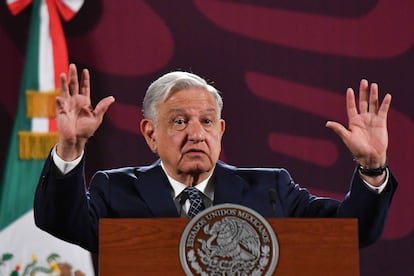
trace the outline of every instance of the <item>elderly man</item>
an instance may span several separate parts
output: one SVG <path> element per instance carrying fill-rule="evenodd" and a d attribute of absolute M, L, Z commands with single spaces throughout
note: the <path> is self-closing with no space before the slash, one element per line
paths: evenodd
<path fill-rule="evenodd" d="M 59 132 L 59 140 L 46 162 L 36 191 L 34 208 L 36 224 L 42 229 L 62 239 L 79 245 L 91 251 L 98 252 L 98 222 L 100 218 L 136 218 L 194 216 L 198 209 L 222 203 L 232 203 L 244 205 L 267 217 L 358 217 L 360 246 L 369 245 L 380 237 L 397 183 L 386 165 L 386 154 L 388 139 L 386 120 L 392 96 L 387 94 L 380 105 L 378 98 L 378 88 L 376 84 L 369 86 L 366 80 L 361 80 L 358 109 L 353 90 L 348 88 L 346 100 L 349 122 L 348 129 L 335 122 L 325 124 L 338 134 L 358 162 L 351 184 L 350 191 L 341 202 L 331 199 L 316 197 L 298 186 L 285 169 L 238 168 L 225 164 L 218 160 L 221 149 L 221 140 L 226 127 L 221 115 L 223 103 L 218 91 L 198 76 L 187 72 L 172 72 L 160 77 L 148 89 L 143 102 L 144 118 L 139 125 L 149 147 L 160 159 L 146 167 L 130 167 L 96 172 L 87 191 L 85 187 L 84 166 L 85 159 L 84 150 L 88 138 L 92 136 L 101 123 L 104 113 L 114 101 L 113 97 L 104 98 L 93 109 L 90 102 L 90 81 L 88 71 L 84 69 L 79 83 L 75 65 L 70 64 L 68 76 L 61 74 L 61 96 L 57 97 L 57 120 Z M 273 196 L 269 201 L 269 190 Z"/>

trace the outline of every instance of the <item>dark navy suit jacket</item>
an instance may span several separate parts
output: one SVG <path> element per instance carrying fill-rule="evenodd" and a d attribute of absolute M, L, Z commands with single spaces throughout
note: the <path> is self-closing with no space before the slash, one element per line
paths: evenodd
<path fill-rule="evenodd" d="M 96 253 L 98 249 L 98 226 L 99 218 L 126 218 L 179 217 L 169 182 L 158 161 L 147 167 L 129 167 L 97 172 L 93 177 L 88 189 L 86 189 L 84 173 L 84 161 L 68 174 L 62 176 L 50 157 L 44 166 L 35 196 L 34 206 L 35 222 L 38 227 L 64 240 L 77 244 Z M 253 209 L 265 217 L 358 217 L 360 246 L 369 245 L 380 237 L 385 223 L 389 206 L 397 184 L 394 177 L 390 175 L 387 187 L 380 195 L 368 189 L 356 172 L 353 177 L 350 190 L 342 202 L 326 198 L 315 197 L 295 183 L 285 169 L 245 168 L 237 168 L 219 161 L 213 173 L 214 189 L 214 198 L 213 205 L 224 203 L 240 204 Z M 268 196 L 271 189 L 275 190 L 276 199 L 273 203 Z"/>

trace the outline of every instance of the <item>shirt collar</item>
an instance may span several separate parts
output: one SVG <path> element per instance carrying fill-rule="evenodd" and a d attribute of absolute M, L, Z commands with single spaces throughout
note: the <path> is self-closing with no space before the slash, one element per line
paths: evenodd
<path fill-rule="evenodd" d="M 213 200 L 214 196 L 214 185 L 209 180 L 211 179 L 212 173 L 206 178 L 206 179 L 195 186 L 194 187 L 196 188 L 205 195 L 211 200 Z M 188 186 L 176 180 L 169 176 L 164 166 L 162 160 L 161 162 L 161 166 L 163 170 L 167 176 L 168 179 L 170 184 L 174 191 L 174 198 L 177 198 L 183 191 L 183 190 Z"/>

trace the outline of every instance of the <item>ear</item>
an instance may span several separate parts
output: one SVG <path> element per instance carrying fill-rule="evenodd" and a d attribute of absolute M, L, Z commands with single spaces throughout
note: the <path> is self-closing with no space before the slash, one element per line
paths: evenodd
<path fill-rule="evenodd" d="M 220 133 L 220 137 L 221 139 L 225 131 L 225 123 L 224 119 L 220 119 L 219 124 L 220 122 L 220 131 L 219 129 Z"/>
<path fill-rule="evenodd" d="M 140 128 L 141 132 L 145 139 L 147 144 L 151 150 L 152 152 L 157 153 L 157 145 L 156 140 L 155 127 L 153 121 L 152 121 L 148 119 L 142 119 L 140 123 Z"/>

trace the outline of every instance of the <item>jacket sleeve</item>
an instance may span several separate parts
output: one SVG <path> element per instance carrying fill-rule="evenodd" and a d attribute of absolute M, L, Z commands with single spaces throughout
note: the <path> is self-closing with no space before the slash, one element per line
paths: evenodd
<path fill-rule="evenodd" d="M 97 235 L 98 231 L 98 220 L 91 219 L 89 215 L 88 200 L 89 195 L 85 185 L 84 164 L 84 160 L 75 168 L 66 175 L 62 175 L 54 163 L 50 155 L 44 165 L 35 194 L 34 203 L 34 216 L 36 225 L 41 229 L 61 239 L 78 245 L 90 251 L 97 252 L 98 248 L 98 239 Z"/>
<path fill-rule="evenodd" d="M 391 172 L 392 171 L 388 171 L 389 175 L 386 187 L 380 194 L 368 188 L 355 169 L 351 183 L 350 189 L 342 201 L 335 200 L 330 198 L 318 197 L 311 194 L 305 189 L 294 183 L 287 171 L 282 170 L 279 175 L 278 184 L 282 183 L 283 188 L 279 187 L 283 204 L 284 215 L 290 217 L 326 217 L 349 218 L 358 218 L 359 246 L 364 247 L 370 245 L 379 239 L 384 229 L 390 205 L 395 191 L 398 184 Z"/>
<path fill-rule="evenodd" d="M 368 188 L 359 175 L 359 173 L 355 170 L 351 184 L 350 190 L 342 202 L 338 210 L 337 217 L 354 217 L 358 219 L 359 242 L 361 247 L 370 245 L 379 239 L 384 229 L 390 206 L 392 199 L 398 184 L 390 170 L 388 171 L 389 175 L 387 184 L 384 190 L 380 194 Z"/>

